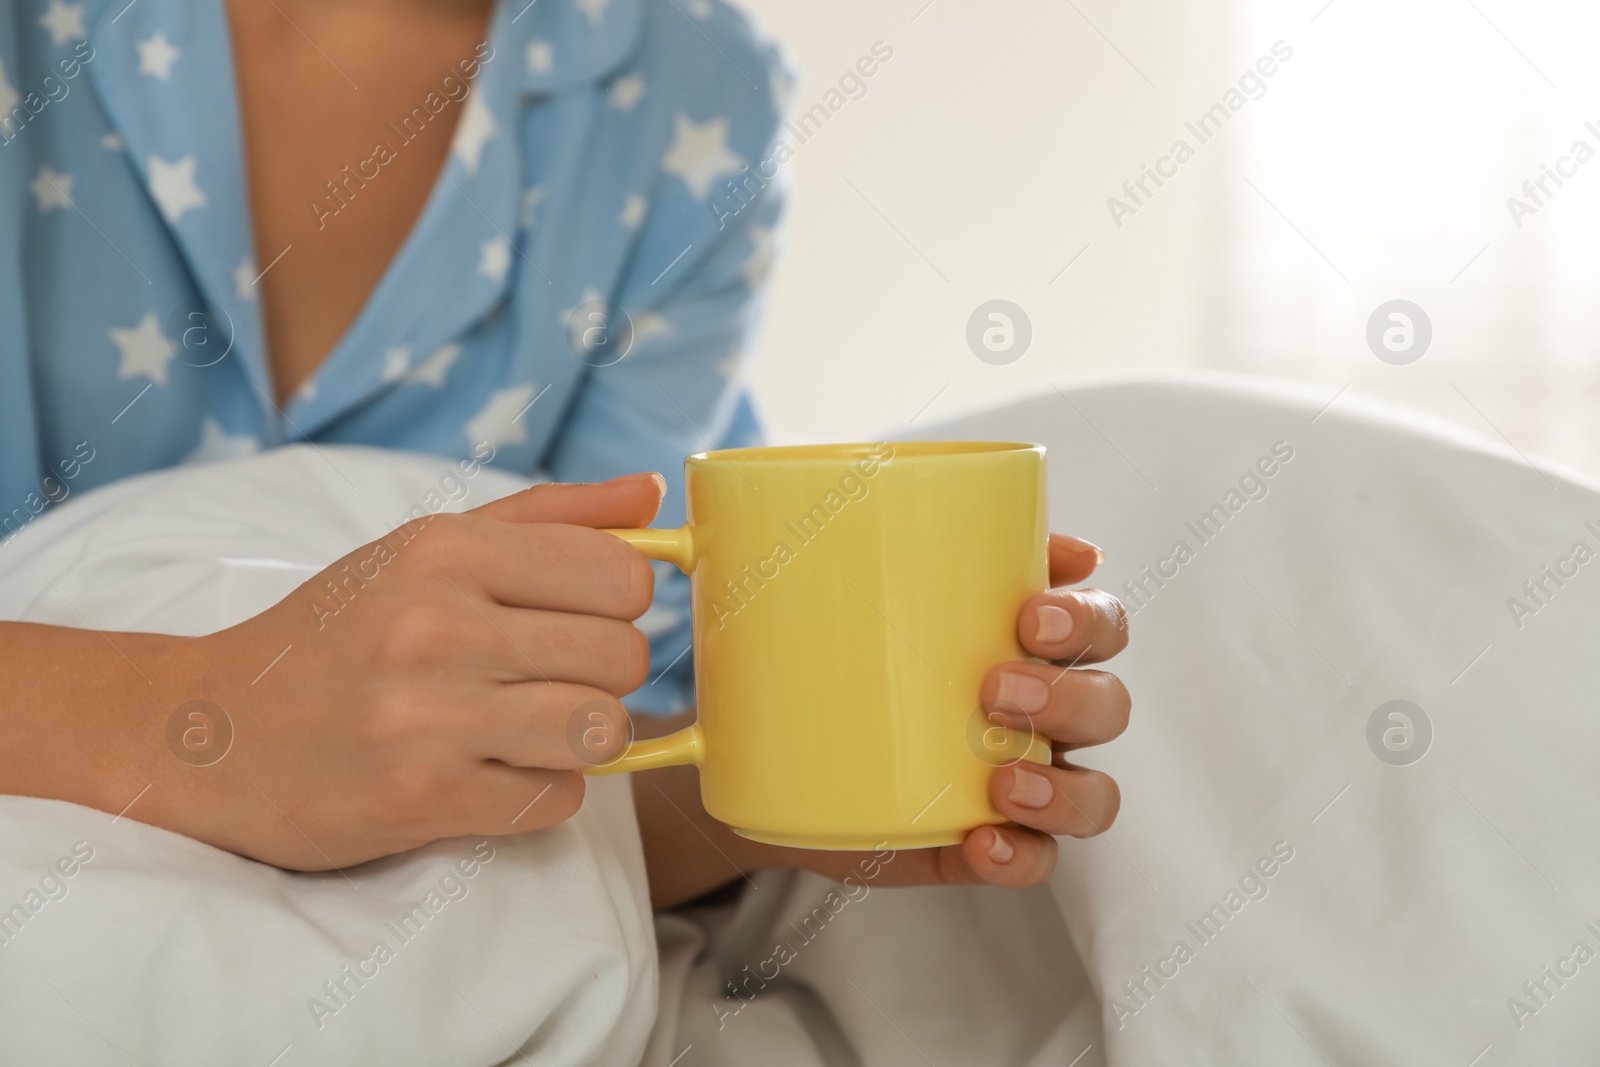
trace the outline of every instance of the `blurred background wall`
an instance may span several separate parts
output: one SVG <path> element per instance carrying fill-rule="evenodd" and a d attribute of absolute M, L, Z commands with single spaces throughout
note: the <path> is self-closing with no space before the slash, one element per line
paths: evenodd
<path fill-rule="evenodd" d="M 861 438 L 917 417 L 940 418 L 1026 390 L 1112 372 L 1208 367 L 1294 379 L 1336 396 L 1341 388 L 1403 403 L 1600 476 L 1600 157 L 1600 72 L 1593 58 L 1600 7 L 1574 2 L 1315 0 L 1142 0 L 787 2 L 743 0 L 758 24 L 783 45 L 801 76 L 789 110 L 835 105 L 784 168 L 792 196 L 751 384 L 776 436 L 787 439 Z M 968 345 L 969 317 L 995 298 L 1017 305 L 1032 328 L 1028 349 L 1012 362 L 986 363 Z M 1391 300 L 1411 301 L 1427 320 L 1405 311 L 1412 348 L 1381 360 L 1368 340 L 1369 319 Z M 828 94 L 879 41 L 894 53 L 848 93 Z"/>

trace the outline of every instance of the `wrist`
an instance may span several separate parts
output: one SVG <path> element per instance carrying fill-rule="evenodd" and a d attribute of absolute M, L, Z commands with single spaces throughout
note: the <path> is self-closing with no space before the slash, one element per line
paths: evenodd
<path fill-rule="evenodd" d="M 675 907 L 770 864 L 761 862 L 752 842 L 735 834 L 729 827 L 708 815 L 701 801 L 697 770 L 692 767 L 666 767 L 632 774 L 638 822 L 653 902 L 657 910 Z"/>
<path fill-rule="evenodd" d="M 224 827 L 236 821 L 237 778 L 231 771 L 237 711 L 222 694 L 218 636 L 194 637 L 139 633 L 109 635 L 109 677 L 62 705 L 80 709 L 83 729 L 98 736 L 78 749 L 98 765 L 72 776 L 74 784 L 54 795 L 226 848 L 231 837 Z"/>
<path fill-rule="evenodd" d="M 234 629 L 209 635 L 169 639 L 154 654 L 156 684 L 164 699 L 152 722 L 147 723 L 143 741 L 158 763 L 147 779 L 153 786 L 128 815 L 223 848 L 244 852 L 260 801 L 250 795 L 251 738 L 245 736 L 250 724 L 264 721 L 257 712 L 258 694 L 250 689 L 250 678 L 239 676 L 251 668 Z M 253 740 L 262 741 L 258 725 Z"/>

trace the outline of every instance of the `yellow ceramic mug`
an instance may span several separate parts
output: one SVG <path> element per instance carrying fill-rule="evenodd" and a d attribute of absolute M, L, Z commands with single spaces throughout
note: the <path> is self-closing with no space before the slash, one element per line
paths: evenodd
<path fill-rule="evenodd" d="M 697 723 L 666 738 L 633 742 L 622 756 L 589 773 L 609 773 L 697 763 L 706 811 L 754 841 L 818 849 L 919 848 L 955 843 L 976 825 L 1004 822 L 987 797 L 994 766 L 1022 758 L 1048 762 L 1049 744 L 993 725 L 979 706 L 980 682 L 994 665 L 1025 655 L 1015 639 L 1016 614 L 1025 598 L 1047 587 L 1047 523 L 1043 446 L 989 442 L 912 442 L 740 449 L 695 454 L 686 460 L 688 524 L 677 530 L 611 530 L 654 559 L 670 561 L 691 575 Z"/>

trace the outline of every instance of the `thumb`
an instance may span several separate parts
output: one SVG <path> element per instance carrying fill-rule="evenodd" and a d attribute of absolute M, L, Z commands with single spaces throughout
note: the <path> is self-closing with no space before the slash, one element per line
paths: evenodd
<path fill-rule="evenodd" d="M 605 482 L 572 484 L 552 483 L 538 485 L 474 509 L 474 513 L 502 521 L 524 523 L 555 523 L 602 528 L 631 528 L 647 526 L 655 517 L 666 490 L 666 482 L 662 475 L 651 472 L 626 475 Z"/>

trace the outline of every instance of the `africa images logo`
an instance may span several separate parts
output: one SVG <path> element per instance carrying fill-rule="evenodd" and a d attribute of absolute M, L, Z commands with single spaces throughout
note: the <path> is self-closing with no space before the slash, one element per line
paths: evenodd
<path fill-rule="evenodd" d="M 1150 201 L 1167 180 L 1177 177 L 1180 167 L 1196 155 L 1199 148 L 1218 135 L 1226 123 L 1252 100 L 1259 100 L 1268 93 L 1267 80 L 1294 56 L 1294 49 L 1281 39 L 1271 44 L 1270 55 L 1263 55 L 1238 78 L 1236 87 L 1229 87 L 1216 102 L 1192 120 L 1184 122 L 1184 128 L 1195 142 L 1192 146 L 1187 138 L 1180 137 L 1175 140 L 1167 153 L 1156 158 L 1154 166 L 1142 163 L 1139 176 L 1122 182 L 1122 197 L 1112 196 L 1107 198 L 1106 204 L 1111 220 L 1118 229 L 1122 228 L 1124 218 L 1135 214 Z"/>

